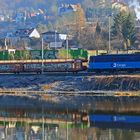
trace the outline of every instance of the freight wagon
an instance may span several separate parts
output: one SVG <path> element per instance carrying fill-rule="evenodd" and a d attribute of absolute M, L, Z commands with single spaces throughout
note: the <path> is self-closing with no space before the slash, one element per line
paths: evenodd
<path fill-rule="evenodd" d="M 49 60 L 21 60 L 5 61 L 0 61 L 0 73 L 16 73 L 33 72 L 37 73 L 48 72 L 75 72 L 82 71 L 86 69 L 87 68 L 83 66 L 83 61 L 79 59 L 49 59 L 51 60 L 47 59 Z"/>

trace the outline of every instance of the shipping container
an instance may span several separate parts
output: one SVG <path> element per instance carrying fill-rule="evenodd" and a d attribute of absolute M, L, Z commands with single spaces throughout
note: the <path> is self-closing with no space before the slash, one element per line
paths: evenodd
<path fill-rule="evenodd" d="M 44 50 L 44 59 L 55 59 L 59 58 L 58 54 L 58 50 Z"/>
<path fill-rule="evenodd" d="M 56 59 L 58 54 L 58 50 L 44 50 L 43 58 L 46 59 Z M 31 59 L 42 59 L 42 51 L 40 50 L 32 50 L 30 51 Z"/>
<path fill-rule="evenodd" d="M 42 54 L 41 50 L 31 50 L 30 53 L 31 59 L 41 59 L 42 58 Z"/>
<path fill-rule="evenodd" d="M 15 50 L 17 51 L 8 53 L 8 51 L 0 51 L 0 60 L 19 60 L 36 59 L 42 59 L 42 50 Z M 52 49 L 54 50 L 44 50 L 43 58 L 46 59 L 63 59 L 67 58 L 67 50 L 65 49 L 56 50 Z M 81 49 L 68 49 L 68 58 L 73 59 L 87 59 L 88 55 L 88 54 L 87 50 Z"/>
<path fill-rule="evenodd" d="M 1 57 L 0 58 L 2 60 L 8 60 L 9 59 L 8 56 L 8 51 L 3 51 L 1 52 L 0 53 Z"/>
<path fill-rule="evenodd" d="M 87 59 L 88 55 L 87 50 L 79 49 L 71 49 L 70 51 L 70 55 L 71 55 L 73 59 L 77 59 L 82 58 L 83 59 Z"/>

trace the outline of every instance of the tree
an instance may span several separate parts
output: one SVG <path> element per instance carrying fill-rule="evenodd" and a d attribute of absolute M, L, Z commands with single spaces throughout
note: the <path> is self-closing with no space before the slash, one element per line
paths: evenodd
<path fill-rule="evenodd" d="M 94 42 L 96 42 L 95 39 L 94 34 L 94 30 L 91 28 L 87 27 L 83 29 L 80 34 L 79 38 L 77 39 L 79 44 L 80 44 L 84 47 L 82 48 L 89 49 L 97 49 L 96 43 Z"/>
<path fill-rule="evenodd" d="M 101 28 L 98 22 L 97 23 L 95 30 L 94 39 L 95 37 L 95 43 L 97 47 L 96 46 L 97 49 L 101 48 L 101 46 L 100 48 L 101 44 L 103 44 L 102 40 L 103 41 L 101 32 Z"/>
<path fill-rule="evenodd" d="M 96 28 L 96 33 L 99 34 L 101 33 L 101 28 L 99 24 L 100 23 L 97 23 Z"/>
<path fill-rule="evenodd" d="M 86 22 L 84 12 L 80 4 L 79 4 L 75 6 L 78 6 L 76 7 L 75 16 L 76 20 L 75 18 L 76 23 L 76 27 L 79 33 L 81 30 L 81 29 L 85 27 L 85 20 Z"/>
<path fill-rule="evenodd" d="M 47 26 L 44 24 L 39 23 L 37 26 L 37 31 L 38 29 L 39 33 L 42 33 L 47 31 Z"/>
<path fill-rule="evenodd" d="M 81 32 L 78 40 L 79 43 L 83 48 L 93 50 L 106 49 L 107 47 L 107 39 L 109 38 L 104 38 L 104 33 L 107 32 L 103 30 L 103 33 L 101 29 L 96 31 L 96 28 L 94 28 L 94 25 L 90 27 L 89 26 L 85 27 Z"/>
<path fill-rule="evenodd" d="M 135 26 L 132 18 L 130 14 L 129 14 L 126 20 L 125 20 L 123 25 L 122 26 L 122 33 L 124 40 L 126 44 L 125 44 L 127 48 L 131 46 L 133 43 L 134 45 L 135 39 Z"/>
<path fill-rule="evenodd" d="M 135 31 L 134 19 L 132 17 L 130 13 L 123 12 L 119 12 L 118 14 L 114 16 L 114 24 L 112 28 L 112 32 L 114 35 L 119 37 L 119 40 L 121 40 L 122 38 L 123 42 L 125 49 L 128 49 L 132 44 L 133 46 L 134 41 Z"/>

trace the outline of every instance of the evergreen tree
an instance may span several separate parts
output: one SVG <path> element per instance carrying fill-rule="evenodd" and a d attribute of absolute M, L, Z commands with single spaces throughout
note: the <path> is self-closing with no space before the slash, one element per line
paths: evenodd
<path fill-rule="evenodd" d="M 128 14 L 124 12 L 122 12 L 118 13 L 115 17 L 114 15 L 114 24 L 112 28 L 112 32 L 114 35 L 118 35 L 120 40 L 123 39 L 124 45 L 126 50 L 127 49 L 132 45 L 133 45 L 134 41 L 135 33 L 135 29 L 134 20 L 129 12 L 129 14 Z"/>
<path fill-rule="evenodd" d="M 126 44 L 127 49 L 129 47 L 134 43 L 135 39 L 135 26 L 132 18 L 130 14 L 129 14 L 127 18 L 123 24 L 122 27 L 122 34 Z"/>
<path fill-rule="evenodd" d="M 97 23 L 96 28 L 96 33 L 99 34 L 101 33 L 101 28 L 99 24 L 100 23 Z"/>

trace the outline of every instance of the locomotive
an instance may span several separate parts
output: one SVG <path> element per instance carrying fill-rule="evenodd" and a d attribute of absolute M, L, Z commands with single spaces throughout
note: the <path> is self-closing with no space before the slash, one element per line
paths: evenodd
<path fill-rule="evenodd" d="M 120 71 L 124 71 L 129 73 L 136 72 L 136 71 L 140 72 L 140 54 L 110 54 L 106 55 L 102 55 L 94 56 L 90 56 L 88 64 L 88 71 L 97 73 L 106 72 L 112 73 Z"/>

